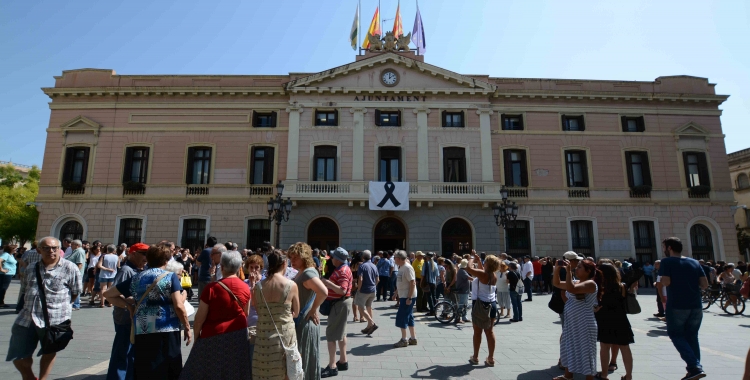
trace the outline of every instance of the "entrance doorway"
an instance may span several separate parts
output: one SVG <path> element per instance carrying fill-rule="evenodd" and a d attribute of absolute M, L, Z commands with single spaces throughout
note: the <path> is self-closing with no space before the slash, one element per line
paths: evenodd
<path fill-rule="evenodd" d="M 695 260 L 702 260 L 706 261 L 710 260 L 714 260 L 713 244 L 711 231 L 706 226 L 699 224 L 694 224 L 690 230 L 690 235 L 692 250 L 692 255 Z"/>
<path fill-rule="evenodd" d="M 441 252 L 443 257 L 450 258 L 454 253 L 462 255 L 470 252 L 472 248 L 473 236 L 471 227 L 468 222 L 460 218 L 452 218 L 443 225 L 441 232 Z"/>
<path fill-rule="evenodd" d="M 307 243 L 314 249 L 316 248 L 329 251 L 334 250 L 339 246 L 339 229 L 337 224 L 332 219 L 325 217 L 315 219 L 309 226 L 307 233 Z"/>
<path fill-rule="evenodd" d="M 400 249 L 405 251 L 406 247 L 406 229 L 403 223 L 398 219 L 391 217 L 380 220 L 375 227 L 373 235 L 374 237 L 374 252 Z"/>

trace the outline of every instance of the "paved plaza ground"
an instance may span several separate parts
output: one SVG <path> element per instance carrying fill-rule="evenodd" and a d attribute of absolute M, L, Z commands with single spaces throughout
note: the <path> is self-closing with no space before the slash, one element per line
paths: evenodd
<path fill-rule="evenodd" d="M 470 323 L 459 327 L 441 324 L 431 317 L 418 317 L 417 331 L 419 344 L 405 348 L 392 348 L 401 335 L 393 325 L 396 311 L 390 302 L 375 302 L 376 321 L 380 327 L 370 338 L 358 333 L 367 324 L 350 322 L 348 328 L 349 370 L 341 373 L 336 379 L 363 378 L 375 380 L 380 379 L 424 378 L 429 379 L 490 379 L 547 380 L 562 373 L 556 367 L 559 351 L 558 341 L 561 330 L 557 315 L 547 308 L 548 296 L 534 296 L 534 302 L 524 302 L 524 322 L 512 325 L 506 318 L 495 329 L 498 340 L 495 358 L 497 363 L 494 368 L 470 365 L 467 360 L 472 352 L 472 329 Z M 75 337 L 67 349 L 59 354 L 53 372 L 52 379 L 104 380 L 114 334 L 110 308 L 101 309 L 85 307 L 73 314 Z M 702 350 L 702 360 L 709 379 L 741 379 L 747 350 L 750 343 L 750 316 L 727 316 L 715 305 L 705 314 L 700 334 Z M 651 316 L 655 311 L 655 295 L 644 294 L 638 297 L 644 312 L 630 318 L 635 334 L 635 345 L 631 346 L 634 356 L 634 379 L 680 379 L 685 373 L 684 364 L 666 335 L 666 325 Z M 4 359 L 7 353 L 11 327 L 16 316 L 12 309 L 0 309 L 0 355 Z M 11 363 L 0 362 L 0 380 L 21 379 Z M 15 300 L 20 285 L 14 281 L 7 295 L 6 300 Z M 625 373 L 620 359 L 618 371 L 609 375 L 609 379 L 618 379 Z M 327 361 L 326 341 L 321 341 L 322 365 Z M 486 343 L 483 343 L 480 362 L 486 357 Z M 183 358 L 187 359 L 191 346 L 183 348 Z"/>

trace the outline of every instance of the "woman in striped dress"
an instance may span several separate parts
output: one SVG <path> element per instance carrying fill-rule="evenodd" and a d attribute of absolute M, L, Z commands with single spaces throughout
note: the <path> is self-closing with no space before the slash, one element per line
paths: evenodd
<path fill-rule="evenodd" d="M 572 268 L 568 261 L 564 260 L 556 265 L 553 274 L 553 285 L 566 290 L 567 301 L 564 310 L 565 323 L 560 343 L 561 363 L 565 370 L 565 374 L 554 378 L 553 380 L 572 380 L 574 372 L 585 375 L 587 380 L 593 380 L 597 372 L 597 335 L 598 331 L 594 311 L 598 304 L 602 280 L 602 274 L 592 261 L 584 260 L 580 261 L 577 267 Z M 561 281 L 559 271 L 562 266 L 566 266 L 566 279 Z M 574 283 L 571 278 L 573 269 L 579 281 Z"/>

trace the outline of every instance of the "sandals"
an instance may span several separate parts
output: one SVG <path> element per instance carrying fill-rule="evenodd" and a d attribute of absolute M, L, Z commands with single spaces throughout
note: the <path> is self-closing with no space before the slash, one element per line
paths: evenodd
<path fill-rule="evenodd" d="M 612 373 L 618 369 L 618 365 L 615 363 L 610 363 L 608 367 L 608 372 Z"/>
<path fill-rule="evenodd" d="M 478 359 L 472 356 L 472 357 L 469 358 L 469 362 L 473 365 L 478 365 L 479 363 Z"/>
<path fill-rule="evenodd" d="M 594 377 L 595 379 L 604 380 L 608 380 L 608 378 L 604 377 L 601 376 L 601 372 L 597 373 Z"/>
<path fill-rule="evenodd" d="M 494 367 L 495 365 L 494 359 L 492 362 L 489 362 L 487 359 L 486 361 L 485 359 L 484 364 L 489 367 Z"/>

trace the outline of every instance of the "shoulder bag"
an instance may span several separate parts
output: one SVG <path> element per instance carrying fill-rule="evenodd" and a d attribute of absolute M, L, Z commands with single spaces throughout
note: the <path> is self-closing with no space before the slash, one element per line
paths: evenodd
<path fill-rule="evenodd" d="M 44 319 L 45 324 L 44 335 L 41 341 L 42 351 L 43 354 L 49 354 L 58 352 L 64 349 L 73 338 L 73 332 L 70 319 L 56 325 L 51 325 L 49 320 L 48 309 L 46 299 L 46 295 L 41 274 L 41 262 L 37 262 L 35 269 L 38 289 L 41 300 Z"/>
<path fill-rule="evenodd" d="M 240 308 L 243 316 L 247 318 L 245 311 L 245 307 L 244 309 L 238 298 L 222 281 L 216 282 L 227 291 L 234 299 Z M 247 326 L 247 338 L 249 344 L 254 345 L 255 343 L 257 333 L 256 326 L 251 326 L 253 327 Z"/>
<path fill-rule="evenodd" d="M 186 289 L 187 288 L 191 288 L 192 286 L 192 280 L 190 276 L 187 272 L 188 271 L 183 271 L 181 279 L 181 286 Z"/>
<path fill-rule="evenodd" d="M 304 379 L 304 374 L 302 366 L 302 359 L 298 349 L 296 340 L 294 340 L 290 346 L 286 346 L 280 333 L 275 323 L 275 321 L 268 305 L 265 299 L 260 281 L 258 284 L 261 296 L 273 323 L 281 344 L 285 352 L 286 364 L 286 372 L 288 380 L 300 380 Z M 288 292 L 284 292 L 285 296 L 288 296 Z"/>
<path fill-rule="evenodd" d="M 638 314 L 641 312 L 641 308 L 636 298 L 636 294 L 630 292 L 626 287 L 626 292 L 624 301 L 624 307 L 627 314 Z M 625 284 L 622 285 L 625 286 Z"/>
<path fill-rule="evenodd" d="M 353 284 L 353 277 L 351 283 L 350 281 L 350 286 L 343 296 L 339 298 L 334 300 L 330 300 L 326 299 L 319 307 L 320 314 L 325 316 L 329 316 L 331 310 L 334 304 L 342 300 L 350 298 L 346 296 L 346 293 L 351 291 Z"/>
<path fill-rule="evenodd" d="M 139 307 L 146 297 L 153 289 L 158 283 L 162 279 L 171 272 L 166 271 L 158 276 L 154 282 L 149 286 L 135 306 L 133 314 L 135 315 Z M 135 344 L 135 319 L 131 324 L 130 340 L 131 344 Z"/>
<path fill-rule="evenodd" d="M 524 292 L 524 285 L 523 280 L 520 274 L 521 273 L 515 272 L 516 276 L 517 274 L 518 280 L 515 289 L 515 291 L 519 294 L 525 293 Z"/>

